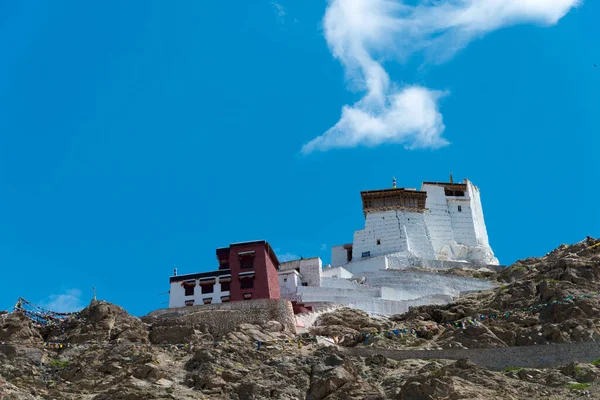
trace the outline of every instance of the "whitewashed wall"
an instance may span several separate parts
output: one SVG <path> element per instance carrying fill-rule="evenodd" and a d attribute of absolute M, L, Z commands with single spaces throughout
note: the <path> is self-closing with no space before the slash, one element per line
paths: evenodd
<path fill-rule="evenodd" d="M 301 277 L 301 282 L 306 283 L 310 286 L 314 286 L 316 287 L 320 286 L 320 281 L 322 274 L 322 260 L 318 257 L 289 261 L 280 264 L 280 271 L 299 270 Z"/>
<path fill-rule="evenodd" d="M 365 229 L 354 232 L 353 253 L 352 257 L 353 262 L 361 260 L 363 252 L 370 252 L 370 257 L 408 250 L 408 244 L 406 238 L 406 232 L 403 220 L 402 211 L 391 210 L 382 212 L 368 213 L 365 220 Z M 377 246 L 377 239 L 379 239 L 381 244 Z"/>
<path fill-rule="evenodd" d="M 424 184 L 421 189 L 427 192 L 426 207 L 429 211 L 425 215 L 426 220 L 431 241 L 434 252 L 436 253 L 446 244 L 454 240 L 451 221 L 448 209 L 444 188 L 439 186 L 429 185 Z"/>
<path fill-rule="evenodd" d="M 344 268 L 354 275 L 364 272 L 369 271 L 373 271 L 375 272 L 383 269 L 384 270 L 388 268 L 387 262 L 387 258 L 384 256 L 379 256 L 377 257 L 367 258 L 354 262 L 354 261 L 346 265 Z"/>
<path fill-rule="evenodd" d="M 380 290 L 380 297 L 385 300 L 401 301 L 402 300 L 409 300 L 409 297 L 402 293 L 402 291 L 394 288 L 386 287 L 381 287 Z"/>
<path fill-rule="evenodd" d="M 435 253 L 430 238 L 424 213 L 411 213 L 402 211 L 398 211 L 398 215 L 402 215 L 407 237 L 408 251 L 419 257 L 427 259 L 435 259 Z"/>
<path fill-rule="evenodd" d="M 324 268 L 322 274 L 323 277 L 335 278 L 348 279 L 353 277 L 352 273 L 342 267 L 333 267 L 331 268 Z"/>
<path fill-rule="evenodd" d="M 204 298 L 211 298 L 213 303 L 221 303 L 221 296 L 226 296 L 230 295 L 230 291 L 221 291 L 221 286 L 217 277 L 217 281 L 214 286 L 214 293 L 201 294 L 201 286 L 198 285 L 198 280 L 195 280 L 196 284 L 194 288 L 194 296 L 185 296 L 185 289 L 181 286 L 181 282 L 174 282 L 170 284 L 169 308 L 184 307 L 187 300 L 194 300 L 194 305 L 204 305 Z"/>
<path fill-rule="evenodd" d="M 361 297 L 380 297 L 380 288 L 353 288 L 311 287 L 307 286 L 307 287 L 300 286 L 297 293 L 302 296 L 303 301 L 329 301 L 327 300 L 315 300 L 310 296 L 315 296 L 321 299 L 325 299 L 332 296 L 335 297 L 352 297 L 356 298 Z"/>
<path fill-rule="evenodd" d="M 452 230 L 455 241 L 459 244 L 462 244 L 468 246 L 475 246 L 477 243 L 473 221 L 473 217 L 470 205 L 469 200 L 461 199 L 454 197 L 447 197 L 448 209 L 452 224 Z"/>
<path fill-rule="evenodd" d="M 280 272 L 278 277 L 280 289 L 280 293 L 283 297 L 283 295 L 291 294 L 295 294 L 298 286 L 300 286 L 300 278 L 299 273 L 294 270 L 290 271 Z"/>
<path fill-rule="evenodd" d="M 321 282 L 322 284 L 321 288 L 336 288 L 355 289 L 359 289 L 367 287 L 368 288 L 369 286 L 355 282 L 345 279 L 323 277 Z"/>
<path fill-rule="evenodd" d="M 337 246 L 333 246 L 331 252 L 331 265 L 335 267 L 340 266 L 342 266 L 348 263 L 347 258 L 347 250 L 342 246 L 344 245 L 341 245 Z"/>
<path fill-rule="evenodd" d="M 490 289 L 494 287 L 493 283 L 487 280 L 423 272 L 386 270 L 375 273 L 369 272 L 362 274 L 366 279 L 366 284 L 371 286 L 386 287 L 392 288 L 400 291 L 404 299 L 414 299 L 431 295 L 441 295 L 458 296 L 462 291 L 483 290 Z"/>
<path fill-rule="evenodd" d="M 472 211 L 477 244 L 484 246 L 489 246 L 489 244 L 486 226 L 484 221 L 484 217 L 482 207 L 479 188 L 473 185 L 471 181 L 465 180 L 467 184 L 469 195 L 470 193 L 470 206 Z"/>

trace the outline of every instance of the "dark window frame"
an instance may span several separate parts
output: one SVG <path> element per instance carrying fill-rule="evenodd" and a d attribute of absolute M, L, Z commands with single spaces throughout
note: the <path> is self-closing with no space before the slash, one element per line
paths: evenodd
<path fill-rule="evenodd" d="M 194 292 L 195 286 L 190 285 L 186 285 L 185 287 L 184 285 L 185 295 L 186 297 L 190 296 L 194 296 Z"/>
<path fill-rule="evenodd" d="M 253 278 L 249 278 L 245 279 L 242 279 L 240 282 L 240 288 L 243 289 L 252 289 L 254 288 L 253 284 L 254 280 Z"/>
<path fill-rule="evenodd" d="M 254 255 L 243 255 L 239 257 L 240 264 L 240 268 L 243 269 L 253 269 L 254 267 L 254 259 L 255 259 Z"/>
<path fill-rule="evenodd" d="M 214 284 L 210 284 L 212 285 L 200 285 L 202 289 L 201 293 L 203 294 L 207 294 L 214 293 Z"/>

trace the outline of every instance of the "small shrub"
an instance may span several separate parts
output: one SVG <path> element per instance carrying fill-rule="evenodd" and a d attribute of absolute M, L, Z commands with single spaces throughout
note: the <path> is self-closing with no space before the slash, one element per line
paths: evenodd
<path fill-rule="evenodd" d="M 589 388 L 592 385 L 588 383 L 574 383 L 572 384 L 568 384 L 566 387 L 567 389 L 572 390 L 581 390 Z"/>
<path fill-rule="evenodd" d="M 172 394 L 174 391 L 175 390 L 171 387 L 167 388 L 166 387 L 166 391 L 168 394 Z"/>
<path fill-rule="evenodd" d="M 524 368 L 519 367 L 515 367 L 511 366 L 505 369 L 504 372 L 518 372 L 522 370 Z"/>
<path fill-rule="evenodd" d="M 591 362 L 591 365 L 598 366 L 600 366 L 600 358 L 598 359 L 597 359 Z"/>
<path fill-rule="evenodd" d="M 69 361 L 65 360 L 61 361 L 62 360 L 51 360 L 50 363 L 50 365 L 59 369 L 64 369 L 68 367 L 69 365 Z"/>

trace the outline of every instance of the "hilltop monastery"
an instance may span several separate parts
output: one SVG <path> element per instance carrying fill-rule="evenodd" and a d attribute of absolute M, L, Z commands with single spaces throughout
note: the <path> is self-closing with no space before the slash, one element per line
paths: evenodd
<path fill-rule="evenodd" d="M 396 187 L 395 179 L 391 189 L 361 191 L 365 228 L 355 232 L 352 243 L 332 247 L 331 265 L 323 266 L 320 257 L 281 262 L 267 241 L 235 243 L 226 248 L 217 249 L 218 269 L 214 271 L 182 275 L 175 273 L 170 279 L 170 308 L 176 307 L 270 298 L 282 298 L 290 300 L 298 313 L 339 304 L 379 314 L 393 314 L 406 312 L 409 306 L 446 303 L 462 293 L 491 288 L 491 283 L 486 280 L 435 273 L 439 270 L 459 267 L 466 268 L 496 270 L 502 269 L 489 244 L 482 208 L 479 189 L 466 179 L 461 183 L 454 183 L 451 177 L 449 182 L 424 182 L 420 190 Z"/>

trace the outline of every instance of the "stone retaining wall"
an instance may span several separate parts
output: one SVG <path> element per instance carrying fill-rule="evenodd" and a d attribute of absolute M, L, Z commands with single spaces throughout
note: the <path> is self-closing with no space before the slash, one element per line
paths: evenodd
<path fill-rule="evenodd" d="M 153 330 L 194 331 L 192 330 L 205 331 L 216 337 L 221 337 L 234 330 L 239 325 L 244 323 L 260 325 L 272 320 L 277 321 L 284 325 L 286 331 L 296 333 L 296 324 L 291 302 L 283 299 L 259 299 L 248 301 L 240 301 L 217 304 L 211 304 L 196 306 L 156 310 L 141 318 L 144 322 L 152 324 L 151 335 Z M 169 332 L 165 332 L 161 337 L 167 337 Z"/>
<path fill-rule="evenodd" d="M 415 350 L 392 350 L 368 348 L 341 348 L 349 355 L 366 357 L 375 354 L 380 354 L 394 360 L 421 359 L 446 359 L 457 360 L 463 358 L 467 358 L 479 366 L 492 370 L 503 370 L 509 367 L 536 368 L 547 368 L 560 366 L 572 362 L 589 363 L 600 358 L 600 342 L 585 342 L 583 343 L 555 344 L 549 345 L 522 346 L 502 348 L 478 349 Z"/>

